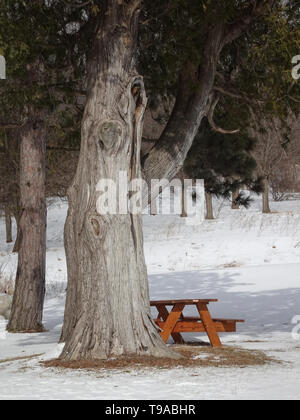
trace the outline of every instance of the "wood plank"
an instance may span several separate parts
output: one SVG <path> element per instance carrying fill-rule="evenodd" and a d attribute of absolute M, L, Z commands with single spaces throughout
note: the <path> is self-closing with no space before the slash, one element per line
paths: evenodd
<path fill-rule="evenodd" d="M 168 316 L 168 317 L 164 323 L 164 327 L 162 332 L 160 333 L 163 340 L 166 343 L 176 324 L 181 315 L 185 305 L 182 303 L 176 303 Z"/>
<path fill-rule="evenodd" d="M 161 305 L 157 305 L 158 314 L 158 318 L 161 318 L 166 322 L 169 316 L 169 313 L 165 305 L 159 304 Z M 171 334 L 173 339 L 176 344 L 184 344 L 185 342 L 183 338 L 180 333 L 176 332 L 175 333 L 173 328 L 173 332 Z M 183 316 L 182 313 L 181 316 Z M 163 327 L 162 330 L 164 329 Z"/>
<path fill-rule="evenodd" d="M 173 329 L 173 332 L 199 332 L 206 332 L 206 331 L 202 322 L 187 322 L 179 321 L 181 322 L 177 322 Z M 161 321 L 160 321 L 156 324 L 162 329 L 164 329 L 165 323 Z"/>
<path fill-rule="evenodd" d="M 217 318 L 212 319 L 217 322 L 222 322 L 224 323 L 229 322 L 244 323 L 245 321 L 246 320 L 236 319 L 227 319 Z"/>
<path fill-rule="evenodd" d="M 245 321 L 246 320 L 234 319 L 227 319 L 217 318 L 213 318 L 213 321 L 216 322 L 220 322 L 224 323 L 229 322 L 229 323 L 234 322 L 244 323 Z M 194 317 L 190 316 L 192 317 L 182 317 L 182 320 L 189 321 L 201 321 L 201 318 L 199 317 Z"/>
<path fill-rule="evenodd" d="M 212 347 L 221 348 L 222 346 L 215 324 L 209 312 L 206 304 L 204 303 L 198 303 L 197 306 L 198 311 L 204 326 Z"/>
<path fill-rule="evenodd" d="M 152 306 L 163 305 L 168 306 L 172 306 L 177 304 L 192 305 L 199 303 L 209 304 L 211 302 L 218 302 L 218 299 L 186 299 L 182 300 L 164 300 L 154 301 L 150 301 L 150 305 Z"/>
<path fill-rule="evenodd" d="M 187 332 L 185 333 L 202 332 L 206 332 L 206 330 L 203 323 L 201 322 L 194 322 L 190 321 L 186 322 L 184 321 L 181 321 L 177 322 L 173 329 L 173 333 L 180 333 Z M 236 332 L 236 324 L 234 323 L 229 323 L 215 322 L 215 327 L 217 331 L 218 332 L 222 333 L 229 332 Z M 165 329 L 164 328 L 165 323 L 162 321 L 158 321 L 157 324 L 161 329 Z"/>

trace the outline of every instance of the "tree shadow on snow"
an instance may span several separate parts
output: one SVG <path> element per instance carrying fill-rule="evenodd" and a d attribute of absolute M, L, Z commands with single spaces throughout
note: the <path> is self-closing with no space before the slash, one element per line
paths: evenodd
<path fill-rule="evenodd" d="M 151 300 L 174 299 L 217 298 L 218 302 L 209 304 L 209 309 L 213 317 L 244 319 L 244 324 L 237 324 L 237 334 L 252 336 L 263 335 L 280 332 L 291 332 L 294 326 L 292 320 L 294 316 L 300 314 L 299 304 L 300 300 L 300 289 L 292 288 L 254 292 L 247 291 L 248 285 L 251 290 L 252 282 L 241 281 L 241 274 L 237 269 L 228 271 L 211 271 L 172 273 L 149 276 Z M 53 344 L 58 342 L 62 326 L 64 305 L 61 298 L 47 301 L 44 316 L 44 324 L 48 332 L 30 335 L 24 339 L 20 339 L 20 346 L 30 345 Z M 184 311 L 186 315 L 197 315 L 196 307 L 186 307 Z M 200 334 L 184 334 L 189 341 L 198 340 Z M 239 288 L 247 289 L 243 292 L 235 290 Z M 153 317 L 156 315 L 156 310 L 152 308 Z M 207 341 L 207 337 L 203 334 L 203 338 Z M 225 337 L 230 335 L 224 333 Z"/>
<path fill-rule="evenodd" d="M 217 298 L 219 301 L 215 303 L 210 303 L 209 308 L 212 316 L 218 318 L 224 318 L 245 319 L 245 324 L 237 323 L 237 332 L 248 335 L 266 334 L 278 332 L 291 332 L 294 326 L 292 323 L 294 316 L 300 314 L 299 301 L 300 303 L 300 289 L 290 288 L 275 290 L 264 290 L 256 292 L 247 291 L 247 287 L 251 288 L 251 282 L 239 281 L 241 273 L 235 270 L 229 271 L 212 271 L 172 273 L 168 274 L 150 276 L 150 290 L 151 300 L 178 299 Z M 185 315 L 197 315 L 196 307 L 187 307 L 183 310 Z M 153 315 L 156 315 L 157 311 L 153 308 Z M 235 291 L 240 288 L 246 291 Z M 191 337 L 191 333 L 185 335 Z M 282 282 L 284 288 L 284 278 Z"/>

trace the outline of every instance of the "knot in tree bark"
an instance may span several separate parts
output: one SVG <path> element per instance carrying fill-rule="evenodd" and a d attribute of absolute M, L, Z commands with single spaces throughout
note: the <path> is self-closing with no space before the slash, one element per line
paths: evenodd
<path fill-rule="evenodd" d="M 100 147 L 111 154 L 117 153 L 123 142 L 123 128 L 120 122 L 116 120 L 106 120 L 101 124 L 99 132 L 99 141 Z"/>

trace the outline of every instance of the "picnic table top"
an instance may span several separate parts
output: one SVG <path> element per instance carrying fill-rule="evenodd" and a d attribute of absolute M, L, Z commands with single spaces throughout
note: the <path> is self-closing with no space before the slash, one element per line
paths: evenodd
<path fill-rule="evenodd" d="M 151 301 L 150 304 L 151 306 L 162 305 L 166 305 L 166 306 L 170 305 L 174 305 L 179 303 L 187 305 L 193 305 L 198 303 L 202 303 L 207 304 L 211 302 L 218 302 L 218 299 L 182 299 L 180 300 L 167 300 Z"/>

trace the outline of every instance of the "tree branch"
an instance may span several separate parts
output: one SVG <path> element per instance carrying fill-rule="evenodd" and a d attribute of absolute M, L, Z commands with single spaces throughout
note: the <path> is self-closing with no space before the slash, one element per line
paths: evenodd
<path fill-rule="evenodd" d="M 220 99 L 220 97 L 218 96 L 216 96 L 212 103 L 208 113 L 207 116 L 208 121 L 212 129 L 216 132 L 223 134 L 235 134 L 241 131 L 239 130 L 241 129 L 233 130 L 225 130 L 217 126 L 214 121 L 214 113 L 217 105 Z"/>
<path fill-rule="evenodd" d="M 183 67 L 180 75 L 179 86 L 176 101 L 170 118 L 166 127 L 157 143 L 152 148 L 143 158 L 143 175 L 148 185 L 152 187 L 150 196 L 143 198 L 144 206 L 159 194 L 159 190 L 156 183 L 150 181 L 161 179 L 172 180 L 180 170 L 196 135 L 202 120 L 208 111 L 209 101 L 215 78 L 224 28 L 223 24 L 216 24 L 208 33 L 203 55 L 203 64 L 200 69 L 194 64 L 190 62 L 186 62 Z"/>
<path fill-rule="evenodd" d="M 0 123 L 0 129 L 13 129 L 20 128 L 25 124 L 9 123 Z"/>
<path fill-rule="evenodd" d="M 216 84 L 213 88 L 213 90 L 223 95 L 228 96 L 232 98 L 241 100 L 242 101 L 247 103 L 252 102 L 246 95 L 242 95 L 241 93 L 238 93 L 229 89 L 225 88 L 221 86 L 216 86 Z"/>
<path fill-rule="evenodd" d="M 196 79 L 194 72 L 189 70 L 194 66 L 189 66 L 185 63 L 179 83 L 179 88 L 174 109 L 166 127 L 160 138 L 153 148 L 144 156 L 142 164 L 143 166 L 143 175 L 149 186 L 152 179 L 164 179 L 171 180 L 178 172 L 182 166 L 189 150 L 197 133 L 203 117 L 208 113 L 211 106 L 210 98 L 213 90 L 216 76 L 220 53 L 225 45 L 235 40 L 248 30 L 252 23 L 265 15 L 275 2 L 275 0 L 252 0 L 252 7 L 247 14 L 232 24 L 226 25 L 222 23 L 217 23 L 209 30 L 202 58 L 202 65 Z M 155 185 L 147 199 L 143 198 L 144 206 L 158 195 L 158 191 Z M 191 86 L 195 87 L 191 92 Z"/>
<path fill-rule="evenodd" d="M 262 17 L 271 9 L 275 2 L 275 0 L 259 0 L 254 2 L 254 5 L 251 12 L 247 15 L 242 17 L 237 21 L 231 24 L 228 24 L 225 29 L 225 35 L 223 39 L 223 46 L 232 42 L 238 38 L 244 33 L 246 32 L 253 22 L 257 21 L 258 19 Z"/>
<path fill-rule="evenodd" d="M 259 100 L 255 98 L 251 98 L 244 93 L 232 89 L 232 87 L 223 86 L 215 85 L 213 88 L 213 90 L 225 96 L 228 96 L 232 98 L 237 99 L 249 105 L 261 104 L 264 102 L 261 100 Z"/>

